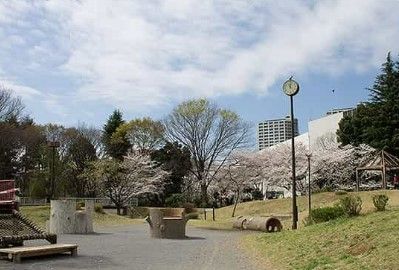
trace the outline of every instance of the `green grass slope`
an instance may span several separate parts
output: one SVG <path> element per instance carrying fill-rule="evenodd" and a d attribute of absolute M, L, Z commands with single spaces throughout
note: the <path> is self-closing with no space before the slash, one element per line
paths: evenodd
<path fill-rule="evenodd" d="M 338 195 L 333 192 L 320 193 L 312 195 L 312 207 L 320 207 L 332 205 L 338 202 L 340 198 L 349 195 L 356 195 L 360 196 L 363 202 L 363 208 L 362 213 L 374 211 L 374 208 L 372 200 L 373 195 L 378 194 L 386 194 L 390 199 L 388 205 L 388 210 L 399 206 L 399 190 L 387 190 L 385 191 L 353 192 L 346 195 Z M 284 215 L 291 215 L 292 209 L 292 201 L 289 197 L 285 199 L 279 199 L 263 201 L 255 201 L 238 204 L 235 215 L 237 217 L 242 215 L 257 216 Z M 231 229 L 233 219 L 231 217 L 233 206 L 216 209 L 216 222 L 201 220 L 190 221 L 189 225 L 212 229 Z M 302 221 L 308 214 L 308 200 L 307 196 L 300 196 L 298 198 L 299 220 L 300 218 L 299 226 L 303 226 Z M 288 220 L 283 221 L 284 228 L 287 228 L 291 226 L 289 218 Z"/>
<path fill-rule="evenodd" d="M 369 213 L 355 218 L 342 219 L 306 227 L 296 231 L 289 230 L 273 234 L 257 234 L 246 236 L 243 240 L 245 246 L 256 254 L 258 258 L 267 258 L 267 263 L 271 263 L 274 269 L 355 269 L 399 269 L 398 245 L 399 241 L 399 209 L 392 209 L 384 212 Z"/>

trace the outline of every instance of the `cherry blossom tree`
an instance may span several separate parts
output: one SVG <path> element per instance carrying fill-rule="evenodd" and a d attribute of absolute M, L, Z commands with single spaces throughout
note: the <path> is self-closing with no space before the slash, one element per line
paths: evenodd
<path fill-rule="evenodd" d="M 328 187 L 333 189 L 340 188 L 344 186 L 352 186 L 355 182 L 355 174 L 356 168 L 368 159 L 375 151 L 375 149 L 367 145 L 363 144 L 355 147 L 351 145 L 341 146 L 337 143 L 331 143 L 320 149 L 313 154 L 312 160 L 311 178 L 315 186 L 319 188 Z"/>
<path fill-rule="evenodd" d="M 162 194 L 168 173 L 164 171 L 152 161 L 148 155 L 144 155 L 137 153 L 132 153 L 121 161 L 114 159 L 104 159 L 94 162 L 92 168 L 86 173 L 87 177 L 92 177 L 98 181 L 105 195 L 110 198 L 117 208 L 117 213 L 120 214 L 121 208 L 125 206 L 131 198 L 140 196 L 140 195 L 148 193 L 158 195 Z"/>
<path fill-rule="evenodd" d="M 149 155 L 145 155 L 137 153 L 133 153 L 125 157 L 122 166 L 125 172 L 126 177 L 129 183 L 128 185 L 130 188 L 133 196 L 137 196 L 144 193 L 160 194 L 163 192 L 165 184 L 165 180 L 169 173 L 163 170 L 162 170 L 160 166 L 156 166 L 156 163 L 152 161 Z"/>
<path fill-rule="evenodd" d="M 261 182 L 260 173 L 262 172 L 262 168 L 259 163 L 255 153 L 243 151 L 236 151 L 230 155 L 229 159 L 225 163 L 220 169 L 211 188 L 215 190 L 220 194 L 222 198 L 227 198 L 234 197 L 234 205 L 232 215 L 234 217 L 237 204 L 242 200 L 243 193 L 246 188 L 261 188 L 260 180 Z"/>
<path fill-rule="evenodd" d="M 281 187 L 290 190 L 292 185 L 292 170 L 291 147 L 292 146 L 285 144 L 278 146 L 267 148 L 259 152 L 257 156 L 257 162 L 262 169 L 259 175 L 263 180 L 266 187 Z M 305 145 L 301 143 L 296 143 L 295 147 L 296 155 L 296 175 L 298 191 L 302 191 L 304 187 L 302 180 L 304 179 L 307 169 L 307 159 L 306 157 L 307 149 Z"/>

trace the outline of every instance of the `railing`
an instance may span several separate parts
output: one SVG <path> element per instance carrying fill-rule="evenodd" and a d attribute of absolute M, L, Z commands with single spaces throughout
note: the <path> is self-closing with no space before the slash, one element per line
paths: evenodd
<path fill-rule="evenodd" d="M 104 206 L 108 206 L 113 207 L 115 206 L 113 202 L 108 198 L 94 198 L 74 197 L 67 197 L 63 198 L 59 198 L 59 199 L 64 200 L 74 200 L 79 201 L 90 200 L 94 200 L 94 203 L 103 205 Z M 29 197 L 19 197 L 19 202 L 21 206 L 39 206 L 46 205 L 47 203 L 46 199 L 37 199 Z M 138 199 L 136 198 L 132 198 L 128 201 L 127 206 L 138 206 Z"/>
<path fill-rule="evenodd" d="M 111 199 L 105 197 L 103 198 L 92 198 L 74 197 L 67 197 L 65 198 L 61 198 L 59 199 L 70 200 L 82 201 L 87 200 L 94 200 L 94 203 L 96 203 L 100 204 L 104 206 L 115 206 Z M 138 206 L 138 199 L 136 198 L 131 198 L 127 203 L 126 205 L 129 206 Z"/>
<path fill-rule="evenodd" d="M 46 205 L 46 199 L 37 199 L 29 197 L 20 197 L 19 200 L 20 205 L 23 206 L 41 206 Z"/>

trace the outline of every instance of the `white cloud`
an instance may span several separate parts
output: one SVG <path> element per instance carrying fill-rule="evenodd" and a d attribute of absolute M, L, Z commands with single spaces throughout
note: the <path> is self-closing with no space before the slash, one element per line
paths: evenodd
<path fill-rule="evenodd" d="M 41 92 L 36 89 L 23 85 L 20 84 L 10 80 L 3 78 L 0 77 L 0 82 L 1 88 L 9 90 L 11 90 L 18 96 L 24 99 L 30 99 L 36 97 L 41 96 Z"/>
<path fill-rule="evenodd" d="M 66 98 L 60 95 L 56 95 L 49 93 L 43 93 L 36 89 L 19 83 L 5 78 L 0 78 L 0 86 L 2 89 L 11 90 L 15 96 L 22 98 L 23 101 L 28 101 L 30 102 L 35 101 L 38 106 L 44 106 L 47 110 L 53 114 L 55 114 L 59 117 L 67 117 L 69 114 L 67 109 L 62 106 L 62 100 Z"/>
<path fill-rule="evenodd" d="M 36 68 L 58 69 L 62 73 L 71 76 L 76 86 L 76 95 L 81 100 L 100 100 L 129 109 L 140 110 L 148 106 L 156 106 L 190 97 L 232 95 L 251 91 L 260 94 L 266 93 L 274 83 L 293 74 L 298 76 L 317 73 L 337 75 L 350 71 L 362 72 L 379 65 L 388 51 L 396 49 L 399 42 L 399 17 L 392 11 L 399 10 L 399 1 L 350 0 L 310 2 L 306 4 L 301 1 L 215 1 L 211 0 L 185 1 L 176 0 L 160 1 L 110 1 L 88 0 L 84 1 L 49 1 L 31 6 L 30 12 L 39 10 L 36 15 L 40 23 L 36 23 L 29 30 L 48 39 L 31 45 L 30 54 L 42 57 L 30 65 Z M 26 3 L 11 9 L 21 19 L 28 9 Z M 24 29 L 29 28 L 29 23 L 24 22 Z M 4 23 L 11 23 L 9 15 Z M 13 32 L 13 39 L 19 41 Z"/>

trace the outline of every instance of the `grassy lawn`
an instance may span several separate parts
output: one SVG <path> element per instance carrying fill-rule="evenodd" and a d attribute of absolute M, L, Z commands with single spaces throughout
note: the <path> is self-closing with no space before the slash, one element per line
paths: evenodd
<path fill-rule="evenodd" d="M 385 212 L 370 213 L 354 218 L 337 220 L 302 228 L 297 231 L 286 230 L 281 233 L 271 234 L 256 234 L 244 237 L 242 241 L 245 246 L 255 253 L 257 258 L 267 258 L 267 263 L 272 263 L 276 269 L 370 269 L 398 269 L 399 261 L 398 251 L 399 233 L 399 209 L 392 209 Z"/>
<path fill-rule="evenodd" d="M 399 269 L 398 245 L 399 241 L 399 191 L 375 191 L 371 192 L 351 193 L 362 197 L 363 205 L 362 215 L 355 218 L 346 218 L 305 227 L 302 221 L 307 215 L 307 197 L 299 197 L 298 201 L 301 221 L 299 230 L 295 231 L 290 230 L 291 218 L 283 221 L 285 228 L 282 232 L 273 234 L 257 233 L 246 235 L 241 239 L 243 247 L 259 261 L 259 265 L 267 265 L 269 269 L 357 269 Z M 236 211 L 236 216 L 245 215 L 261 216 L 278 215 L 289 215 L 291 210 L 291 199 L 278 199 L 267 201 L 258 201 L 239 204 Z M 211 216 L 208 215 L 208 220 L 190 220 L 189 225 L 202 228 L 221 230 L 232 230 L 232 220 L 231 216 L 232 206 L 216 209 L 216 221 L 211 221 Z M 101 214 L 95 213 L 94 220 L 96 226 L 125 225 L 143 223 L 143 219 L 133 219 L 112 214 Z M 22 207 L 21 212 L 40 226 L 45 227 L 45 222 L 49 217 L 49 206 L 41 207 Z M 334 193 L 320 193 L 313 196 L 313 207 L 318 207 L 332 205 L 345 195 L 338 195 Z M 372 195 L 384 193 L 390 197 L 387 212 L 375 212 L 372 200 Z"/>
<path fill-rule="evenodd" d="M 237 206 L 235 217 L 243 215 L 256 216 L 285 215 L 290 215 L 292 210 L 292 200 L 288 198 L 284 199 L 279 199 L 264 201 L 257 201 L 242 203 Z M 201 220 L 190 221 L 190 225 L 203 228 L 214 229 L 230 229 L 234 218 L 231 217 L 233 206 L 229 206 L 220 209 L 216 209 L 216 222 Z M 375 191 L 354 193 L 348 193 L 348 195 L 357 195 L 361 197 L 363 202 L 363 208 L 362 213 L 367 213 L 375 210 L 372 201 L 372 195 L 384 193 L 388 195 L 390 199 L 389 203 L 389 207 L 399 207 L 399 191 L 395 190 L 389 190 L 387 191 Z M 333 192 L 327 192 L 312 195 L 312 203 L 313 207 L 321 207 L 335 204 L 342 197 L 347 195 L 338 195 Z M 298 198 L 299 218 L 300 219 L 299 226 L 302 227 L 304 218 L 306 218 L 308 214 L 308 199 L 305 195 Z M 284 228 L 289 228 L 291 225 L 291 219 L 285 219 L 283 223 Z M 208 213 L 208 218 L 211 218 Z"/>
<path fill-rule="evenodd" d="M 124 225 L 135 224 L 144 222 L 143 220 L 137 219 L 132 219 L 114 214 L 107 213 L 103 214 L 98 213 L 94 213 L 94 226 L 113 226 Z M 20 212 L 41 227 L 45 229 L 45 222 L 49 219 L 50 211 L 50 206 L 27 206 L 25 207 L 21 207 Z"/>

